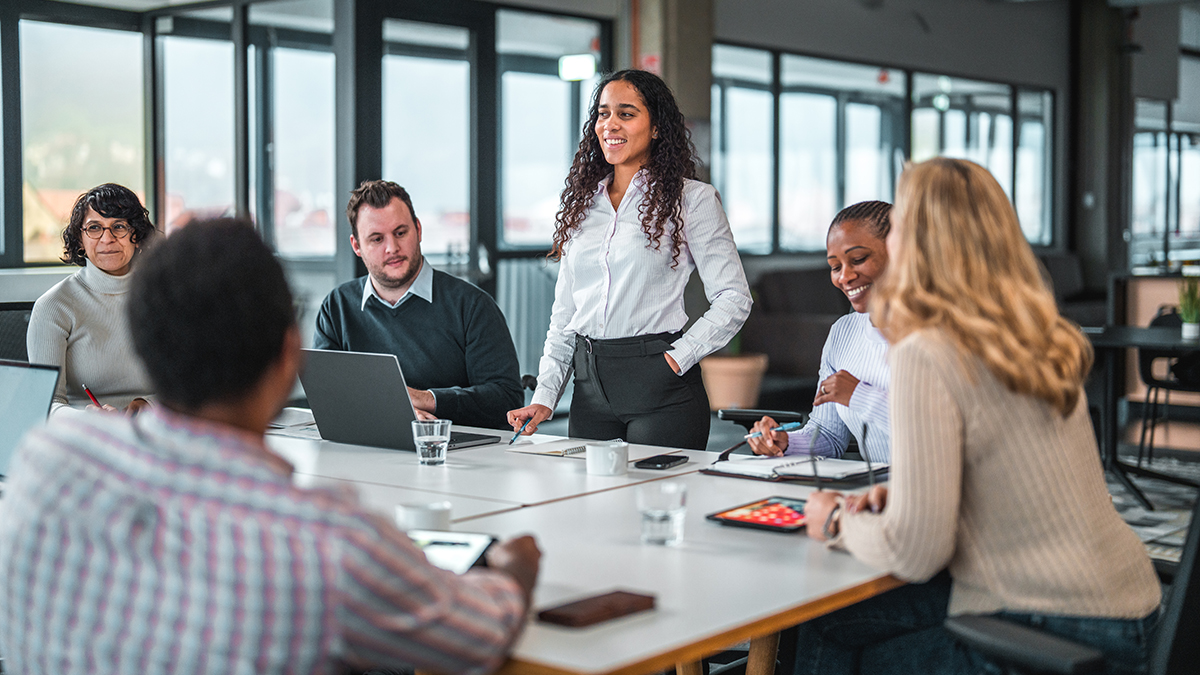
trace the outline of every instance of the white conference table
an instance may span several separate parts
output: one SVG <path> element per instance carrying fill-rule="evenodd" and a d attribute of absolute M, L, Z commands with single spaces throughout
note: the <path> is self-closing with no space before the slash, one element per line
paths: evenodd
<path fill-rule="evenodd" d="M 688 455 L 689 462 L 664 471 L 634 469 L 624 476 L 588 476 L 583 456 L 563 457 L 506 452 L 503 444 L 452 451 L 444 466 L 420 466 L 415 453 L 269 435 L 267 445 L 294 464 L 297 485 L 331 484 L 355 487 L 363 503 L 391 516 L 396 504 L 450 500 L 455 530 L 486 532 L 502 538 L 532 532 L 544 554 L 533 607 L 539 609 L 617 589 L 656 595 L 656 609 L 577 630 L 544 624 L 532 618 L 501 671 L 505 675 L 644 675 L 676 667 L 689 675 L 697 673 L 699 659 L 752 639 L 750 673 L 772 673 L 777 631 L 900 586 L 900 582 L 800 534 L 785 534 L 725 526 L 705 520 L 706 514 L 772 495 L 804 498 L 813 487 L 705 475 L 697 472 L 716 459 L 716 453 L 631 445 L 631 458 L 671 452 Z M 636 485 L 663 479 L 681 480 L 689 486 L 684 541 L 675 548 L 640 544 L 640 517 L 636 509 Z"/>
<path fill-rule="evenodd" d="M 697 471 L 715 460 L 713 453 L 631 444 L 629 473 L 622 476 L 596 476 L 587 474 L 583 454 L 564 457 L 508 452 L 506 442 L 451 451 L 442 466 L 421 466 L 415 453 L 287 437 L 273 434 L 266 437 L 269 447 L 293 464 L 298 475 L 336 479 L 430 492 L 448 496 L 452 502 L 459 498 L 473 498 L 527 505 L 544 503 Z M 666 453 L 687 455 L 689 462 L 666 470 L 635 469 L 632 463 L 637 459 Z M 493 430 L 464 427 L 466 431 L 478 433 L 504 433 Z M 460 518 L 458 511 L 453 509 L 452 516 Z"/>

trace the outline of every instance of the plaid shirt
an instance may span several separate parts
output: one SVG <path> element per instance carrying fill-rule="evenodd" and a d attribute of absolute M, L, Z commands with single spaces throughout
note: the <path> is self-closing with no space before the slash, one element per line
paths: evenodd
<path fill-rule="evenodd" d="M 159 409 L 130 420 L 113 414 L 78 414 L 29 433 L 18 452 L 0 511 L 0 647 L 6 671 L 17 673 L 210 673 L 215 674 L 330 673 L 350 666 L 361 668 L 406 664 L 441 673 L 478 673 L 496 669 L 524 620 L 524 604 L 518 585 L 507 575 L 478 569 L 460 577 L 427 564 L 422 553 L 385 518 L 362 509 L 352 495 L 325 489 L 300 489 L 290 483 L 291 466 L 265 450 L 260 437 Z"/>

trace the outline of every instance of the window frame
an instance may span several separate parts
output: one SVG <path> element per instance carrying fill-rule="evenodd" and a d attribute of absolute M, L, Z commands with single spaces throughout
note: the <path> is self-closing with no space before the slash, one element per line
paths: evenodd
<path fill-rule="evenodd" d="M 11 0 L 0 4 L 0 57 L 6 66 L 0 72 L 0 220 L 0 268 L 58 267 L 55 263 L 25 263 L 23 256 L 21 111 L 18 25 L 21 19 L 142 33 L 143 39 L 143 93 L 145 104 L 145 145 L 146 205 L 157 223 L 162 222 L 165 184 L 159 165 L 164 154 L 164 125 L 158 20 L 169 16 L 174 24 L 169 35 L 232 41 L 234 46 L 235 170 L 235 209 L 248 215 L 253 193 L 255 221 L 268 242 L 275 247 L 273 181 L 267 148 L 272 136 L 270 46 L 333 52 L 335 58 L 361 61 L 363 55 L 377 52 L 414 54 L 432 48 L 440 58 L 464 56 L 472 62 L 470 188 L 471 228 L 470 259 L 462 274 L 491 292 L 495 292 L 495 264 L 499 259 L 544 257 L 548 247 L 501 247 L 502 203 L 499 143 L 501 60 L 507 70 L 523 70 L 528 67 L 496 52 L 495 33 L 497 12 L 507 10 L 597 22 L 600 30 L 600 71 L 612 70 L 614 26 L 611 18 L 478 0 L 448 0 L 434 4 L 418 0 L 335 0 L 335 18 L 350 3 L 355 17 L 354 31 L 359 39 L 373 29 L 379 43 L 364 48 L 356 44 L 348 55 L 334 35 L 250 23 L 249 6 L 271 0 L 225 0 L 166 6 L 140 12 L 47 0 Z M 434 48 L 383 44 L 382 23 L 390 18 L 464 27 L 472 33 L 466 54 Z M 374 101 L 351 108 L 361 130 L 350 147 L 344 147 L 341 125 L 335 136 L 335 156 L 351 152 L 356 170 L 364 172 L 382 152 L 364 146 L 381 141 L 380 127 L 360 123 L 371 107 L 378 114 L 383 81 L 373 82 L 374 91 L 367 91 L 370 80 L 355 72 L 355 84 Z M 335 256 L 289 256 L 283 259 L 287 267 L 345 275 L 348 270 L 365 273 L 345 241 L 339 217 Z M 199 9 L 223 9 L 232 9 L 231 23 L 185 16 Z M 341 118 L 346 101 L 341 91 L 334 91 L 336 115 Z M 345 183 L 344 167 L 335 182 L 335 195 Z M 380 64 L 359 64 L 368 72 L 379 72 Z"/>
<path fill-rule="evenodd" d="M 1013 122 L 1011 179 L 1012 191 L 1010 200 L 1015 210 L 1017 206 L 1017 171 L 1020 134 L 1019 97 L 1022 92 L 1048 93 L 1049 112 L 1047 118 L 1044 169 L 1046 173 L 1043 206 L 1049 237 L 1048 243 L 1029 242 L 1036 252 L 1062 248 L 1063 230 L 1059 221 L 1059 120 L 1061 115 L 1058 92 L 1050 88 L 1011 81 L 985 80 L 975 76 L 857 60 L 837 58 L 809 52 L 776 49 L 753 44 L 717 39 L 713 45 L 750 49 L 771 54 L 772 71 L 770 84 L 713 75 L 713 86 L 720 89 L 719 124 L 727 125 L 725 85 L 773 92 L 774 99 L 772 220 L 770 238 L 772 243 L 770 252 L 738 251 L 745 258 L 789 256 L 803 258 L 823 257 L 824 251 L 786 249 L 781 247 L 781 203 L 780 102 L 783 93 L 805 93 L 833 96 L 837 102 L 836 135 L 836 188 L 838 204 L 845 205 L 846 127 L 845 110 L 848 103 L 863 103 L 880 106 L 886 115 L 896 99 L 856 92 L 804 85 L 782 85 L 782 59 L 787 55 L 845 64 L 898 71 L 904 75 L 904 92 L 898 117 L 891 132 L 901 134 L 892 147 L 901 151 L 906 163 L 912 159 L 912 116 L 917 107 L 913 100 L 915 75 L 920 74 L 983 82 L 1007 87 L 1009 100 L 1008 113 Z M 722 129 L 714 128 L 713 154 L 722 151 L 727 136 Z M 900 176 L 893 171 L 893 189 Z M 889 125 L 881 124 L 881 132 Z"/>

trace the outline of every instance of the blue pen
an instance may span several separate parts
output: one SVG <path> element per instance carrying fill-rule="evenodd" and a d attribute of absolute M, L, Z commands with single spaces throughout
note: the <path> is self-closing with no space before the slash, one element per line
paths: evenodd
<path fill-rule="evenodd" d="M 775 427 L 770 431 L 775 432 L 781 431 L 788 432 L 801 428 L 803 424 L 799 422 L 792 422 Z M 762 436 L 762 432 L 756 432 L 745 435 L 744 439 L 756 438 Z"/>
<path fill-rule="evenodd" d="M 532 416 L 527 418 L 524 424 L 513 436 L 509 441 L 509 445 L 512 445 L 520 436 L 524 432 L 526 428 L 532 420 Z"/>

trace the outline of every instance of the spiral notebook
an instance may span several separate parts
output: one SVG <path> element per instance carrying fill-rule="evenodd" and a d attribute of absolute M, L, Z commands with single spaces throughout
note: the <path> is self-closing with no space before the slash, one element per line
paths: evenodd
<path fill-rule="evenodd" d="M 866 462 L 822 457 L 795 456 L 773 457 L 735 455 L 729 460 L 715 463 L 702 470 L 703 473 L 774 481 L 791 480 L 813 480 L 815 467 L 817 477 L 822 480 L 840 481 L 864 478 L 872 471 L 877 475 L 887 471 L 889 464 L 874 461 L 869 468 Z"/>
<path fill-rule="evenodd" d="M 586 440 L 576 439 L 566 439 L 547 441 L 534 441 L 527 439 L 519 439 L 516 443 L 506 448 L 507 452 L 517 452 L 521 453 L 567 457 L 572 456 L 583 457 L 586 450 Z"/>

